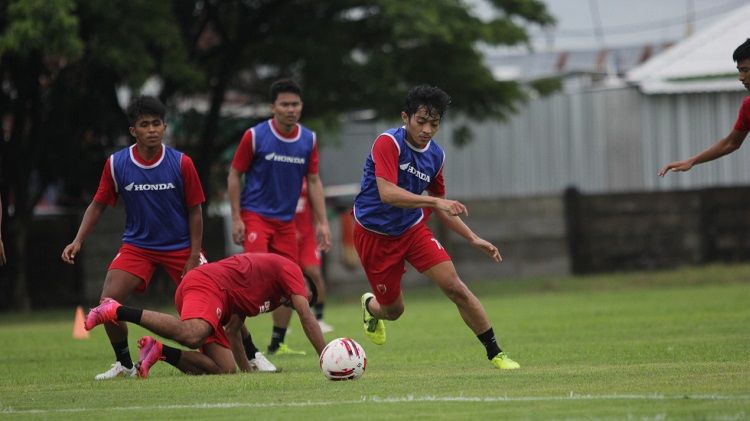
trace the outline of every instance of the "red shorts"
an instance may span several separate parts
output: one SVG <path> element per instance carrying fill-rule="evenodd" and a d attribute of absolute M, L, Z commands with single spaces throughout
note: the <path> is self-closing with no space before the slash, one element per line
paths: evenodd
<path fill-rule="evenodd" d="M 282 221 L 265 217 L 253 212 L 242 210 L 241 217 L 245 226 L 245 237 L 243 241 L 243 248 L 245 252 L 272 253 L 281 255 L 288 258 L 297 263 L 298 252 L 296 234 L 296 229 L 293 220 L 287 221 Z"/>
<path fill-rule="evenodd" d="M 354 232 L 354 243 L 372 290 L 380 304 L 388 305 L 394 302 L 399 296 L 401 292 L 400 285 L 402 277 L 406 270 L 405 261 L 410 263 L 413 267 L 421 273 L 442 262 L 451 260 L 449 255 L 424 223 L 420 223 L 408 230 L 404 234 L 395 237 L 380 234 L 369 231 L 355 223 Z"/>
<path fill-rule="evenodd" d="M 298 250 L 298 262 L 301 267 L 317 266 L 321 266 L 321 254 L 318 248 L 316 234 L 312 226 L 303 227 L 298 224 L 296 225 L 297 231 L 296 231 Z"/>
<path fill-rule="evenodd" d="M 171 251 L 158 251 L 150 250 L 123 243 L 117 254 L 109 266 L 108 270 L 118 269 L 127 272 L 140 278 L 144 282 L 135 290 L 142 293 L 147 287 L 150 282 L 157 265 L 161 265 L 170 277 L 176 284 L 180 283 L 182 272 L 190 254 L 190 248 Z M 201 252 L 201 264 L 206 262 L 205 256 Z"/>
<path fill-rule="evenodd" d="M 175 305 L 181 320 L 200 319 L 209 323 L 213 329 L 213 333 L 204 341 L 203 346 L 209 343 L 216 343 L 226 348 L 230 348 L 229 341 L 223 328 L 223 322 L 226 311 L 225 304 L 227 299 L 225 293 L 204 273 L 196 271 L 189 271 L 178 287 L 175 294 Z"/>

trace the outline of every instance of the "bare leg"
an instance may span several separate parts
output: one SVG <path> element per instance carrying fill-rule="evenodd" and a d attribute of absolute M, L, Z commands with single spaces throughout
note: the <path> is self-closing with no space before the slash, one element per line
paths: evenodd
<path fill-rule="evenodd" d="M 317 290 L 317 303 L 324 303 L 326 298 L 326 294 L 325 283 L 322 274 L 320 266 L 310 265 L 302 268 L 304 274 L 311 278 Z"/>
<path fill-rule="evenodd" d="M 108 297 L 112 298 L 121 303 L 125 302 L 135 289 L 144 281 L 138 277 L 122 270 L 114 269 L 107 272 L 102 291 L 101 298 Z M 123 322 L 119 322 L 119 324 L 109 323 L 105 323 L 104 327 L 111 343 L 116 343 L 126 341 L 128 336 L 127 324 Z"/>
<path fill-rule="evenodd" d="M 216 343 L 205 344 L 203 352 L 191 351 L 182 351 L 179 363 L 177 364 L 177 368 L 184 373 L 197 375 L 208 374 L 230 374 L 236 372 L 235 364 L 231 350 L 227 349 Z"/>
<path fill-rule="evenodd" d="M 453 262 L 449 261 L 445 261 L 438 264 L 425 271 L 424 274 L 440 287 L 447 297 L 456 305 L 461 316 L 468 327 L 477 335 L 481 334 L 489 330 L 491 326 L 487 315 L 482 305 L 478 299 L 461 280 L 456 272 Z"/>

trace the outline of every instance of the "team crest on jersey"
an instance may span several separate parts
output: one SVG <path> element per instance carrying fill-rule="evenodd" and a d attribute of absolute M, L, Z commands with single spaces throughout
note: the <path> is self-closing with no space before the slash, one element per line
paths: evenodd
<path fill-rule="evenodd" d="M 376 287 L 378 291 L 381 295 L 386 293 L 387 289 L 386 285 L 384 284 L 377 284 Z"/>
<path fill-rule="evenodd" d="M 249 243 L 251 243 L 255 242 L 257 240 L 258 236 L 259 235 L 255 232 L 253 231 L 249 233 L 248 232 L 247 239 Z"/>
<path fill-rule="evenodd" d="M 222 312 L 221 308 L 217 307 L 216 310 L 216 314 L 219 319 L 221 319 Z"/>

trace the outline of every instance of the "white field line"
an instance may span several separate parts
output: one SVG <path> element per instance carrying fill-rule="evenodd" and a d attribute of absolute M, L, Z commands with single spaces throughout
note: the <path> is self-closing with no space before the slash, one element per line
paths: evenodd
<path fill-rule="evenodd" d="M 17 410 L 11 407 L 0 407 L 0 414 L 37 414 L 70 413 L 97 411 L 163 410 L 246 408 L 308 407 L 371 403 L 382 404 L 390 404 L 432 402 L 461 402 L 484 403 L 514 402 L 565 401 L 633 400 L 657 401 L 680 400 L 713 401 L 750 401 L 750 395 L 671 395 L 649 394 L 639 395 L 635 394 L 585 395 L 572 393 L 561 396 L 478 397 L 462 396 L 449 397 L 441 396 L 417 396 L 409 395 L 402 397 L 363 397 L 358 400 L 336 401 L 308 401 L 264 403 L 244 403 L 240 402 L 180 404 L 170 405 L 99 407 L 93 408 L 80 407 L 76 408 L 38 409 L 25 409 Z"/>

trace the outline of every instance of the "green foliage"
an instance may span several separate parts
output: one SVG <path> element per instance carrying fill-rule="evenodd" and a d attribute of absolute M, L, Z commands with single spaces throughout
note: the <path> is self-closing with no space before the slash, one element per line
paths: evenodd
<path fill-rule="evenodd" d="M 102 327 L 94 328 L 90 340 L 71 340 L 73 311 L 0 316 L 0 412 L 7 416 L 53 419 L 91 419 L 177 418 L 214 419 L 247 417 L 275 419 L 481 419 L 745 419 L 750 401 L 750 357 L 747 352 L 750 290 L 750 265 L 697 268 L 663 272 L 471 283 L 489 315 L 501 345 L 523 368 L 507 373 L 492 368 L 475 336 L 466 328 L 456 310 L 436 287 L 405 290 L 406 311 L 399 321 L 387 323 L 388 341 L 384 346 L 371 345 L 363 335 L 357 298 L 338 295 L 328 302 L 326 317 L 336 328 L 326 339 L 349 335 L 363 345 L 369 360 L 364 377 L 354 382 L 325 381 L 314 355 L 269 357 L 284 370 L 280 373 L 190 377 L 161 361 L 153 368 L 149 380 L 93 381 L 94 374 L 107 368 L 113 356 Z M 266 345 L 272 318 L 263 315 L 247 322 L 258 345 Z M 296 319 L 287 338 L 290 346 L 312 352 Z M 135 353 L 135 341 L 146 331 L 130 324 L 131 352 Z"/>
<path fill-rule="evenodd" d="M 46 56 L 50 55 L 59 56 L 68 60 L 74 60 L 82 53 L 83 44 L 77 35 L 79 21 L 74 12 L 75 0 L 15 0 L 8 3 L 7 16 L 9 23 L 0 36 L 0 54 L 9 53 L 25 56 L 33 52 L 40 52 Z"/>
<path fill-rule="evenodd" d="M 551 77 L 547 78 L 542 78 L 534 80 L 530 82 L 530 87 L 542 96 L 547 96 L 557 92 L 561 91 L 563 86 L 561 78 L 557 77 Z"/>

